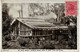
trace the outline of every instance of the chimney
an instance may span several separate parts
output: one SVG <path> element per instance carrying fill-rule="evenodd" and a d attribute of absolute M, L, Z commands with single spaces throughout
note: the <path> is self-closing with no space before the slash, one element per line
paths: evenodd
<path fill-rule="evenodd" d="M 21 17 L 20 10 L 18 11 L 19 15 L 19 19 Z"/>
<path fill-rule="evenodd" d="M 20 10 L 21 14 L 21 18 L 23 18 L 23 5 L 21 3 L 21 12 Z"/>

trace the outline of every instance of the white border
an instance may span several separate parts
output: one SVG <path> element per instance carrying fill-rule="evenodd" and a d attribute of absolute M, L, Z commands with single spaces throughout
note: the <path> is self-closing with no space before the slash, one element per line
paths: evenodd
<path fill-rule="evenodd" d="M 36 50 L 36 49 L 2 49 L 2 5 L 0 1 L 0 5 L 1 5 L 0 7 L 0 29 L 1 29 L 0 33 L 1 33 L 0 45 L 1 44 L 0 50 L 1 49 L 1 52 L 46 52 L 47 51 L 47 52 L 51 52 L 54 51 L 54 52 L 79 52 L 80 45 L 79 45 L 80 41 L 79 41 L 79 37 L 80 35 L 79 35 L 80 33 L 79 30 L 80 30 L 79 24 L 80 25 L 79 22 L 80 22 L 79 17 L 80 15 L 79 14 L 80 14 L 79 12 L 78 12 L 78 16 L 77 16 L 77 43 L 79 46 L 77 46 L 77 50 L 76 49 L 53 49 L 53 50 L 45 50 L 45 49 L 44 50 L 38 49 Z M 64 3 L 65 1 L 61 1 L 59 2 L 59 0 L 58 0 L 58 2 L 54 2 L 54 0 L 52 1 L 50 0 L 50 1 L 47 1 L 45 2 L 45 0 L 42 1 L 39 1 L 39 0 L 36 1 L 27 0 L 27 2 L 25 2 L 25 0 L 24 0 L 24 2 L 22 2 L 23 0 L 22 1 L 19 1 L 19 0 L 14 0 L 14 1 L 13 0 L 11 1 L 11 0 L 3 0 L 2 3 Z M 80 4 L 77 5 L 80 6 Z M 80 7 L 78 8 L 78 11 Z M 78 2 L 78 3 L 80 3 Z M 18 1 L 19 1 L 19 2 Z"/>

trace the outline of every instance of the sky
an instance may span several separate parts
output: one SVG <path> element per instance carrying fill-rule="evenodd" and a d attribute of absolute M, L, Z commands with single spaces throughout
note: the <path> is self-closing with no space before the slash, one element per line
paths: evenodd
<path fill-rule="evenodd" d="M 19 16 L 19 12 L 21 9 L 21 4 L 8 4 L 9 10 L 9 15 L 13 17 L 14 18 L 20 17 Z M 23 6 L 23 17 L 28 17 L 28 4 L 22 4 Z"/>

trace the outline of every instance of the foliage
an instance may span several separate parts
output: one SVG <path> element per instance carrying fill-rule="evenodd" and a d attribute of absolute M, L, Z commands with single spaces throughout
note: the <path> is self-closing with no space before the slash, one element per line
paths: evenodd
<path fill-rule="evenodd" d="M 65 11 L 65 7 L 63 6 L 66 6 L 62 3 L 57 4 L 59 3 L 53 3 L 51 6 L 50 3 L 45 3 L 47 4 L 39 3 L 41 4 L 37 3 L 30 3 L 29 5 L 30 9 L 29 7 L 30 14 L 29 12 L 30 16 L 34 16 L 38 15 L 36 16 L 42 15 L 46 15 L 50 13 L 51 12 L 55 13 L 56 15 L 60 17 L 65 16 L 64 11 Z M 57 8 L 57 6 L 58 6 L 58 7 Z"/>
<path fill-rule="evenodd" d="M 9 9 L 6 3 L 5 3 L 1 6 L 3 6 L 2 11 L 2 30 L 3 36 L 8 35 L 10 33 L 11 27 L 10 29 L 10 24 L 12 19 L 10 17 L 8 13 Z"/>
<path fill-rule="evenodd" d="M 3 3 L 2 8 L 2 42 L 3 46 L 2 44 L 3 48 L 8 48 L 9 46 L 8 47 L 8 42 L 6 42 L 11 40 L 10 34 L 11 28 L 10 24 L 12 19 L 10 17 L 8 13 L 9 9 L 6 3 Z"/>
<path fill-rule="evenodd" d="M 27 46 L 25 45 L 29 44 L 29 39 L 27 38 L 18 38 L 18 41 L 21 46 Z"/>

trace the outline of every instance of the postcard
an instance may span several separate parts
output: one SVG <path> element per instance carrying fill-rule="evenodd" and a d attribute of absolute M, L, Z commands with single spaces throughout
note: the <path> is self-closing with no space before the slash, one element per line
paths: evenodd
<path fill-rule="evenodd" d="M 78 1 L 76 0 L 2 0 L 1 3 L 2 7 L 1 5 L 2 10 L 1 8 L 2 20 L 1 19 L 2 23 L 2 36 L 1 34 L 2 42 L 2 52 L 36 52 L 34 51 L 39 52 L 53 52 L 51 51 L 56 52 L 77 52 L 79 51 L 78 44 L 79 46 L 78 42 L 79 40 L 77 28 L 78 28 L 78 23 L 77 25 L 78 19 L 77 21 L 78 17 Z"/>

